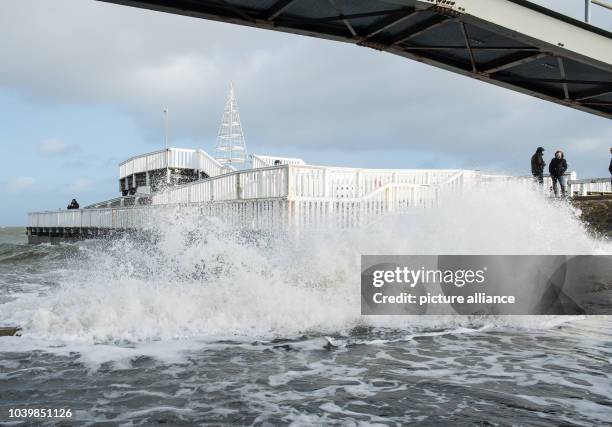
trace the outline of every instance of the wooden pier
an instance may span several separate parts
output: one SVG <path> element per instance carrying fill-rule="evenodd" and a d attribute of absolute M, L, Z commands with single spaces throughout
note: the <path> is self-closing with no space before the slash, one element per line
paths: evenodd
<path fill-rule="evenodd" d="M 476 170 L 440 169 L 368 169 L 316 166 L 305 164 L 301 159 L 281 158 L 253 155 L 255 168 L 246 170 L 220 169 L 213 163 L 215 170 L 205 169 L 209 157 L 193 150 L 182 152 L 176 148 L 134 157 L 120 165 L 121 191 L 134 190 L 134 194 L 90 205 L 82 209 L 28 213 L 27 234 L 29 243 L 46 243 L 113 236 L 150 229 L 160 217 L 175 215 L 178 209 L 187 208 L 201 217 L 218 217 L 232 227 L 262 230 L 299 230 L 311 227 L 330 226 L 340 228 L 352 228 L 366 225 L 385 214 L 436 207 L 448 195 L 496 182 L 518 181 L 528 185 L 534 185 L 533 178 L 486 174 Z M 139 182 L 149 184 L 151 170 L 157 171 L 159 167 L 171 165 L 165 175 L 185 175 L 177 169 L 178 159 L 186 170 L 196 170 L 201 178 L 181 184 L 168 183 L 155 191 L 144 195 L 137 192 Z M 586 195 L 594 191 L 604 193 L 612 192 L 608 179 L 577 180 L 574 172 L 566 175 L 569 195 Z M 544 189 L 552 186 L 551 178 L 544 176 Z"/>

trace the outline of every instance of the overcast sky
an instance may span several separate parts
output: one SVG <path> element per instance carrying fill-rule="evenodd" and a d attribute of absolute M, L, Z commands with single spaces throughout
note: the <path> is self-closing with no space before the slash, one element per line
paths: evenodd
<path fill-rule="evenodd" d="M 547 148 L 549 155 L 555 148 L 565 149 L 570 166 L 582 177 L 607 176 L 608 148 L 612 143 L 612 121 L 516 93 L 389 54 L 345 44 L 148 11 L 87 0 L 1 0 L 0 5 L 0 54 L 2 61 L 0 68 L 0 143 L 3 149 L 0 177 L 1 225 L 24 225 L 27 211 L 62 208 L 75 196 L 82 205 L 117 196 L 117 163 L 133 155 L 163 147 L 163 106 L 170 108 L 170 138 L 172 146 L 200 148 L 212 152 L 229 82 L 234 82 L 249 152 L 303 157 L 308 163 L 366 167 L 423 168 L 470 168 L 528 175 L 529 157 L 539 144 Z M 538 2 L 578 18 L 582 17 L 583 0 L 543 0 Z M 593 24 L 612 30 L 612 13 L 593 5 Z"/>

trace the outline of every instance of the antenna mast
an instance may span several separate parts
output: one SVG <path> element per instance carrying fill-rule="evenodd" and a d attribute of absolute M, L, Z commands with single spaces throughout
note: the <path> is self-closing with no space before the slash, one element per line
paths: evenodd
<path fill-rule="evenodd" d="M 162 111 L 164 115 L 164 139 L 165 147 L 167 150 L 168 146 L 168 117 L 169 111 L 167 107 L 164 107 Z"/>
<path fill-rule="evenodd" d="M 235 96 L 233 82 L 230 86 L 230 91 L 226 99 L 222 118 L 217 137 L 215 153 L 215 157 L 220 163 L 232 165 L 237 164 L 244 164 L 247 160 L 247 153 L 244 135 L 241 124 L 239 113 Z"/>

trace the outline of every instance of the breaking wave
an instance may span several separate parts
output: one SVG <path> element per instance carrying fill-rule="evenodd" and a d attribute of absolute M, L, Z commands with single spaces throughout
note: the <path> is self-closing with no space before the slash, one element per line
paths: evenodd
<path fill-rule="evenodd" d="M 0 247 L 0 263 L 14 262 L 17 267 L 31 257 L 53 257 L 56 284 L 31 291 L 15 292 L 8 301 L 0 305 L 0 324 L 21 324 L 24 337 L 91 342 L 127 342 L 174 339 L 187 337 L 249 339 L 328 334 L 346 335 L 356 328 L 387 328 L 412 331 L 469 326 L 551 327 L 569 318 L 550 317 L 545 321 L 524 317 L 493 318 L 374 316 L 360 316 L 360 254 L 612 254 L 611 242 L 592 237 L 569 204 L 548 199 L 526 186 L 507 183 L 472 190 L 448 199 L 437 208 L 387 217 L 359 230 L 319 229 L 300 234 L 266 233 L 232 230 L 213 218 L 202 218 L 185 208 L 155 220 L 155 232 L 147 237 L 82 242 L 72 245 L 29 247 L 12 255 Z M 39 272 L 30 282 L 43 277 L 49 272 Z"/>

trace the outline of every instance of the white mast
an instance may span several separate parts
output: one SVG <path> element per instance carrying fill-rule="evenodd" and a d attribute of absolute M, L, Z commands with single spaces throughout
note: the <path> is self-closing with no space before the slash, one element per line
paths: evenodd
<path fill-rule="evenodd" d="M 233 82 L 230 86 L 230 91 L 226 99 L 220 127 L 218 132 L 215 153 L 215 157 L 220 163 L 232 165 L 245 163 L 247 159 L 247 153 L 244 135 L 242 128 L 238 109 L 235 97 Z"/>
<path fill-rule="evenodd" d="M 164 133 L 164 137 L 165 147 L 167 150 L 168 146 L 168 117 L 169 111 L 167 107 L 164 107 L 162 111 L 164 115 L 164 126 L 165 124 Z"/>

